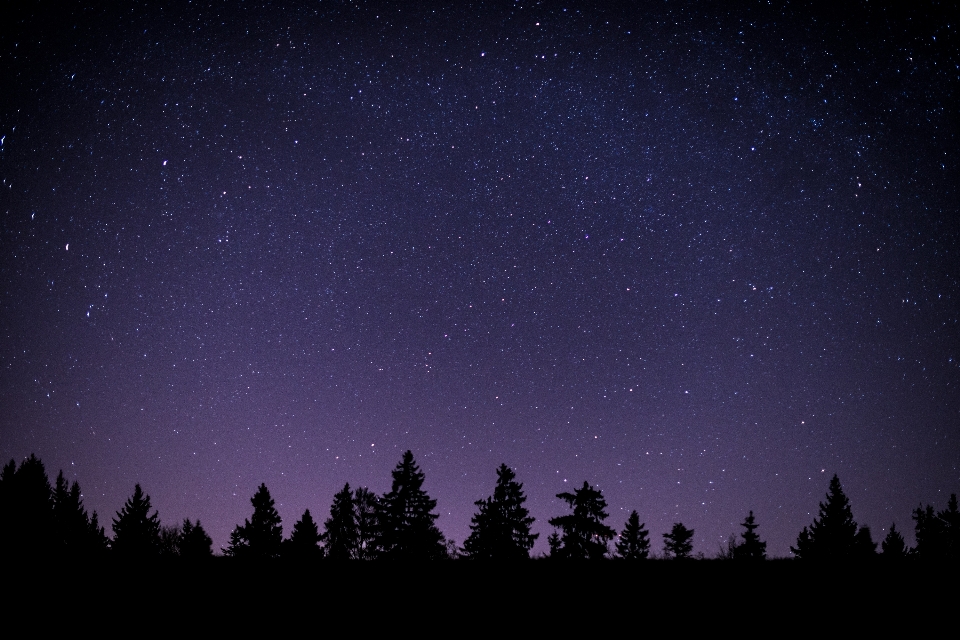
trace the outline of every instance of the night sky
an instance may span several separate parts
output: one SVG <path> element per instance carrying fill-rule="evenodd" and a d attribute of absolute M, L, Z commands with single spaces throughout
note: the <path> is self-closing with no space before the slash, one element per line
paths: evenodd
<path fill-rule="evenodd" d="M 412 449 L 447 536 L 463 543 L 476 500 L 491 495 L 501 461 L 516 469 L 545 552 L 549 518 L 567 512 L 555 495 L 588 482 L 602 489 L 616 530 L 636 508 L 657 550 L 674 521 L 695 529 L 694 551 L 712 555 L 752 509 L 771 555 L 785 556 L 838 473 L 857 519 L 881 539 L 893 520 L 913 543 L 911 512 L 921 501 L 941 509 L 960 487 L 960 116 L 960 43 L 946 3 L 911 2 L 914 13 L 892 13 L 873 1 L 840 13 L 794 3 L 649 3 L 631 10 L 523 3 L 464 6 L 315 2 L 209 9 L 202 3 L 103 4 L 66 13 L 39 2 L 23 2 L 0 29 L 0 453 L 5 461 L 37 453 L 52 479 L 62 468 L 106 526 L 139 481 L 166 524 L 199 518 L 219 549 L 252 509 L 249 498 L 266 482 L 288 531 L 307 507 L 321 522 L 344 482 L 384 493 L 403 450 Z"/>

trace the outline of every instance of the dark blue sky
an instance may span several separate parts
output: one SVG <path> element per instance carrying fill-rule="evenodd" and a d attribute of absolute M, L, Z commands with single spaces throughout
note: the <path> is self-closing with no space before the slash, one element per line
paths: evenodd
<path fill-rule="evenodd" d="M 892 521 L 911 533 L 910 511 L 922 501 L 941 508 L 960 485 L 958 125 L 958 41 L 944 4 L 919 2 L 908 15 L 866 3 L 845 13 L 793 3 L 759 3 L 733 11 L 724 3 L 656 2 L 631 10 L 511 3 L 462 8 L 318 2 L 215 10 L 173 2 L 101 6 L 52 16 L 42 3 L 26 3 L 2 29 L 0 341 L 0 452 L 5 460 L 37 453 L 49 469 L 80 480 L 86 504 L 107 523 L 139 481 L 166 523 L 199 518 L 220 547 L 251 510 L 249 499 L 262 481 L 272 490 L 287 532 L 306 507 L 321 520 L 344 482 L 384 493 L 403 450 L 413 449 L 448 536 L 463 542 L 475 501 L 492 493 L 496 466 L 505 461 L 524 484 L 544 550 L 549 518 L 566 510 L 555 494 L 588 481 L 602 489 L 617 530 L 636 508 L 660 551 L 663 533 L 677 520 L 696 530 L 694 550 L 712 555 L 752 508 L 773 555 L 785 555 L 838 473 L 857 519 L 881 539 Z"/>

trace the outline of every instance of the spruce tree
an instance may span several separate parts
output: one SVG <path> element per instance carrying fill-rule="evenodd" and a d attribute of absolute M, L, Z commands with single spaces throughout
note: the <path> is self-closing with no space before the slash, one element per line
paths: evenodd
<path fill-rule="evenodd" d="M 733 548 L 733 558 L 739 560 L 762 560 L 766 558 L 766 542 L 760 540 L 759 536 L 755 531 L 759 526 L 755 521 L 752 509 L 743 523 L 741 523 L 745 530 L 742 534 L 743 542 Z"/>
<path fill-rule="evenodd" d="M 60 553 L 67 557 L 86 557 L 102 551 L 104 547 L 103 540 L 91 530 L 91 521 L 83 505 L 79 483 L 75 480 L 69 487 L 61 469 L 56 480 L 53 492 L 53 512 L 57 533 L 57 544 Z"/>
<path fill-rule="evenodd" d="M 245 520 L 244 525 L 237 525 L 231 534 L 230 545 L 225 551 L 226 555 L 255 559 L 271 559 L 279 557 L 282 540 L 282 529 L 281 520 L 274 503 L 265 484 L 261 484 L 251 500 L 254 510 L 250 520 Z"/>
<path fill-rule="evenodd" d="M 670 533 L 663 534 L 664 540 L 664 551 L 666 556 L 676 559 L 684 559 L 689 558 L 693 548 L 692 541 L 694 534 L 694 529 L 688 529 L 681 523 L 675 523 L 672 528 Z"/>
<path fill-rule="evenodd" d="M 437 503 L 422 488 L 424 475 L 414 461 L 412 452 L 407 450 L 392 473 L 393 478 L 391 491 L 383 496 L 379 504 L 378 515 L 379 534 L 377 544 L 379 556 L 388 559 L 418 560 L 443 559 L 446 555 L 443 536 L 435 524 L 438 514 L 432 512 Z"/>
<path fill-rule="evenodd" d="M 368 560 L 376 557 L 376 543 L 378 536 L 378 497 L 366 487 L 358 487 L 354 493 L 354 507 L 357 531 L 356 544 L 353 557 L 359 560 Z"/>
<path fill-rule="evenodd" d="M 185 519 L 181 527 L 181 533 L 179 549 L 181 557 L 187 560 L 194 560 L 212 557 L 212 540 L 203 528 L 199 520 L 194 525 L 189 519 Z"/>
<path fill-rule="evenodd" d="M 0 480 L 0 499 L 4 503 L 0 507 L 0 553 L 13 557 L 37 559 L 59 551 L 56 522 L 53 510 L 53 492 L 43 464 L 34 454 L 22 461 L 18 468 L 12 459 L 4 468 Z"/>
<path fill-rule="evenodd" d="M 133 495 L 129 498 L 113 520 L 114 539 L 112 543 L 112 551 L 120 557 L 140 559 L 155 557 L 159 554 L 161 545 L 159 516 L 156 511 L 151 515 L 150 497 L 143 492 L 141 486 L 137 483 Z"/>
<path fill-rule="evenodd" d="M 574 513 L 552 518 L 548 522 L 562 531 L 558 556 L 567 559 L 588 559 L 595 560 L 602 559 L 607 552 L 607 542 L 616 535 L 615 531 L 602 522 L 609 516 L 605 510 L 607 505 L 600 490 L 592 487 L 585 481 L 582 487 L 572 493 L 562 492 L 556 496 L 566 502 Z"/>
<path fill-rule="evenodd" d="M 648 558 L 650 545 L 649 533 L 645 527 L 645 523 L 640 523 L 638 513 L 634 510 L 630 514 L 615 545 L 618 558 L 630 560 L 640 560 Z"/>
<path fill-rule="evenodd" d="M 858 527 L 853 518 L 849 502 L 842 489 L 838 476 L 834 475 L 830 482 L 826 501 L 819 504 L 819 515 L 809 527 L 805 527 L 799 534 L 796 547 L 791 547 L 791 551 L 800 559 L 823 560 L 851 559 L 861 554 L 857 550 L 864 550 L 864 539 L 857 540 Z"/>
<path fill-rule="evenodd" d="M 904 539 L 893 523 L 881 544 L 882 556 L 887 559 L 894 559 L 906 557 L 908 551 Z"/>
<path fill-rule="evenodd" d="M 312 561 L 323 557 L 323 550 L 319 545 L 321 537 L 316 523 L 307 508 L 299 521 L 294 524 L 290 538 L 284 541 L 283 552 L 285 557 L 298 560 Z"/>
<path fill-rule="evenodd" d="M 490 560 L 508 560 L 527 559 L 538 534 L 530 534 L 530 528 L 534 520 L 523 505 L 526 499 L 522 489 L 522 484 L 516 481 L 514 472 L 503 463 L 497 470 L 497 482 L 492 496 L 475 502 L 478 510 L 471 519 L 471 532 L 462 547 L 467 558 Z"/>
<path fill-rule="evenodd" d="M 324 537 L 326 549 L 326 555 L 329 559 L 340 561 L 354 558 L 358 540 L 358 534 L 354 498 L 348 483 L 334 496 L 330 511 L 330 517 L 324 522 Z"/>
<path fill-rule="evenodd" d="M 919 558 L 927 560 L 955 560 L 960 559 L 960 510 L 958 506 L 956 494 L 951 494 L 947 508 L 939 512 L 935 512 L 933 505 L 921 506 L 914 510 L 912 517 L 915 521 L 916 544 L 915 553 Z"/>

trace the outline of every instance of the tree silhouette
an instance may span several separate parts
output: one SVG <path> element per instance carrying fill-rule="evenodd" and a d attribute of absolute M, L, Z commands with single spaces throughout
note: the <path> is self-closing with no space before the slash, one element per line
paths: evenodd
<path fill-rule="evenodd" d="M 872 557 L 876 555 L 877 543 L 873 541 L 869 526 L 861 526 L 855 537 L 852 553 L 852 557 L 860 559 L 864 559 Z"/>
<path fill-rule="evenodd" d="M 915 522 L 916 544 L 915 552 L 918 557 L 927 560 L 953 560 L 960 559 L 960 511 L 958 507 L 956 494 L 951 494 L 947 508 L 939 513 L 934 511 L 933 505 L 921 506 L 915 509 L 912 516 Z"/>
<path fill-rule="evenodd" d="M 284 541 L 283 550 L 284 557 L 300 560 L 312 561 L 323 557 L 323 550 L 319 545 L 321 538 L 318 527 L 307 508 L 300 520 L 296 522 L 292 530 L 290 538 Z"/>
<path fill-rule="evenodd" d="M 435 524 L 438 514 L 432 513 L 437 504 L 422 488 L 424 475 L 414 461 L 412 452 L 407 450 L 392 473 L 392 490 L 383 496 L 378 508 L 378 525 L 379 533 L 377 544 L 379 556 L 390 559 L 444 559 L 446 555 L 443 536 Z"/>
<path fill-rule="evenodd" d="M 245 520 L 244 525 L 237 525 L 231 534 L 230 545 L 224 552 L 229 556 L 258 559 L 272 559 L 279 556 L 282 542 L 282 529 L 281 520 L 273 501 L 265 484 L 261 484 L 251 500 L 254 510 L 250 520 Z"/>
<path fill-rule="evenodd" d="M 29 457 L 21 462 L 18 469 L 13 459 L 6 465 L 0 475 L 0 553 L 19 557 L 38 558 L 45 554 L 59 549 L 56 531 L 56 523 L 53 511 L 53 499 L 52 490 L 42 462 L 32 453 Z"/>
<path fill-rule="evenodd" d="M 548 535 L 547 540 L 549 550 L 548 555 L 549 558 L 562 558 L 562 544 L 559 532 L 555 531 Z"/>
<path fill-rule="evenodd" d="M 159 555 L 164 558 L 175 558 L 181 555 L 180 545 L 182 534 L 181 526 L 178 524 L 173 525 L 161 525 L 160 530 L 160 534 Z"/>
<path fill-rule="evenodd" d="M 497 470 L 497 482 L 492 496 L 474 503 L 478 508 L 471 521 L 471 533 L 464 542 L 463 549 L 466 556 L 473 559 L 502 560 L 527 559 L 538 534 L 530 534 L 530 528 L 534 520 L 523 505 L 526 499 L 522 489 L 522 484 L 515 480 L 515 473 L 502 463 Z"/>
<path fill-rule="evenodd" d="M 359 560 L 369 560 L 376 557 L 376 543 L 378 536 L 378 497 L 366 487 L 360 487 L 355 490 L 353 501 L 356 521 L 357 533 L 356 544 L 353 557 Z"/>
<path fill-rule="evenodd" d="M 838 476 L 835 474 L 831 480 L 825 502 L 819 503 L 819 515 L 809 527 L 804 527 L 798 537 L 796 547 L 791 547 L 791 551 L 800 559 L 825 560 L 849 559 L 866 555 L 868 543 L 875 547 L 869 537 L 869 530 L 858 538 L 858 527 L 853 518 L 849 502 L 842 489 Z"/>
<path fill-rule="evenodd" d="M 647 559 L 649 555 L 650 539 L 644 523 L 640 523 L 638 513 L 634 510 L 630 514 L 615 545 L 618 557 L 623 559 L 634 560 Z"/>
<path fill-rule="evenodd" d="M 675 523 L 672 528 L 670 533 L 663 534 L 665 556 L 677 559 L 682 559 L 689 558 L 693 548 L 692 541 L 694 534 L 694 529 L 688 529 L 681 523 Z"/>
<path fill-rule="evenodd" d="M 208 558 L 212 556 L 212 540 L 202 527 L 198 519 L 195 525 L 188 519 L 185 519 L 181 527 L 181 533 L 179 546 L 180 556 L 185 559 L 190 560 L 195 560 L 203 558 Z"/>
<path fill-rule="evenodd" d="M 958 502 L 957 495 L 953 493 L 948 501 L 948 505 L 946 509 L 938 513 L 938 517 L 943 524 L 945 536 L 945 557 L 951 560 L 955 560 L 960 559 L 960 509 L 958 509 Z"/>
<path fill-rule="evenodd" d="M 61 470 L 54 485 L 52 508 L 56 531 L 56 543 L 59 553 L 67 557 L 86 557 L 104 552 L 109 547 L 109 542 L 97 521 L 96 511 L 90 519 L 83 505 L 81 490 L 78 482 L 74 481 L 69 487 Z"/>
<path fill-rule="evenodd" d="M 901 558 L 906 557 L 908 551 L 903 537 L 896 529 L 895 523 L 893 523 L 881 544 L 882 554 L 884 558 Z"/>
<path fill-rule="evenodd" d="M 551 518 L 548 522 L 562 531 L 558 556 L 569 559 L 602 559 L 607 551 L 607 542 L 616 535 L 615 531 L 602 522 L 609 516 L 605 510 L 607 505 L 600 490 L 593 488 L 585 481 L 582 487 L 572 493 L 562 492 L 556 496 L 565 501 L 572 510 L 572 514 Z"/>
<path fill-rule="evenodd" d="M 327 557 L 332 560 L 348 560 L 354 557 L 358 539 L 358 531 L 353 494 L 348 483 L 334 496 L 330 511 L 330 516 L 324 523 L 324 535 Z"/>
<path fill-rule="evenodd" d="M 733 558 L 739 560 L 762 560 L 766 558 L 766 542 L 760 540 L 759 536 L 755 531 L 759 525 L 755 523 L 755 518 L 751 509 L 745 521 L 741 524 L 746 530 L 741 534 L 744 541 L 733 548 Z"/>
<path fill-rule="evenodd" d="M 149 495 L 144 494 L 139 483 L 135 485 L 134 494 L 129 498 L 113 520 L 114 539 L 112 545 L 113 553 L 123 557 L 140 559 L 154 557 L 159 554 L 161 546 L 159 515 L 156 511 L 150 516 L 151 505 Z"/>

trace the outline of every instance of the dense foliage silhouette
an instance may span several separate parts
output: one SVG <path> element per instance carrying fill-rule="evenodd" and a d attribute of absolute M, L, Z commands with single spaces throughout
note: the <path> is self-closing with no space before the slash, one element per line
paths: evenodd
<path fill-rule="evenodd" d="M 669 533 L 663 534 L 664 540 L 664 552 L 666 557 L 677 559 L 685 559 L 690 557 L 693 548 L 692 541 L 694 534 L 694 529 L 688 529 L 681 523 L 675 523 Z"/>
<path fill-rule="evenodd" d="M 602 559 L 608 551 L 607 544 L 617 533 L 603 522 L 609 516 L 605 510 L 607 505 L 599 489 L 594 489 L 585 480 L 583 486 L 571 492 L 558 493 L 557 497 L 565 501 L 574 512 L 567 515 L 551 518 L 548 523 L 562 530 L 555 550 L 551 546 L 551 556 L 568 559 L 586 559 L 595 560 Z"/>
<path fill-rule="evenodd" d="M 251 519 L 245 521 L 243 525 L 238 525 L 231 534 L 230 545 L 224 551 L 226 555 L 237 557 L 255 559 L 270 559 L 277 558 L 280 554 L 282 539 L 282 529 L 281 520 L 274 503 L 265 484 L 261 484 L 257 491 L 251 499 L 254 510 Z"/>
<path fill-rule="evenodd" d="M 366 488 L 351 489 L 348 483 L 335 496 L 322 534 L 308 509 L 292 528 L 290 538 L 283 541 L 280 517 L 264 483 L 251 498 L 253 516 L 233 529 L 225 555 L 246 558 L 337 559 L 341 560 L 404 559 L 527 559 L 537 535 L 530 532 L 534 520 L 523 505 L 526 498 L 514 472 L 501 463 L 493 495 L 474 503 L 478 508 L 471 521 L 471 533 L 460 550 L 436 528 L 436 503 L 423 489 L 424 476 L 408 450 L 394 469 L 391 491 L 380 498 Z M 68 482 L 60 471 L 52 487 L 40 460 L 33 454 L 18 465 L 13 459 L 0 469 L 0 552 L 6 558 L 89 558 L 108 553 L 119 558 L 211 558 L 213 542 L 200 523 L 185 519 L 181 525 L 164 526 L 139 483 L 113 520 L 114 540 L 107 538 L 95 512 L 88 516 L 78 481 Z M 794 552 L 798 558 L 828 561 L 871 558 L 878 554 L 869 526 L 857 526 L 838 477 L 834 475 L 815 522 L 801 531 Z M 557 530 L 547 537 L 551 559 L 598 559 L 607 556 L 608 542 L 616 533 L 604 524 L 607 506 L 601 492 L 584 482 L 583 487 L 556 495 L 567 503 L 573 512 L 548 520 Z M 884 558 L 916 558 L 928 560 L 956 560 L 960 551 L 960 510 L 956 494 L 952 494 L 944 510 L 921 504 L 912 514 L 916 529 L 916 547 L 911 550 L 894 523 L 880 545 Z M 766 543 L 760 539 L 752 510 L 744 520 L 740 542 L 733 534 L 718 558 L 755 561 L 766 559 Z M 632 511 L 615 543 L 615 558 L 642 559 L 650 557 L 650 536 L 636 511 Z M 682 558 L 691 557 L 693 531 L 676 522 L 665 536 L 664 557 Z"/>
<path fill-rule="evenodd" d="M 58 555 L 65 557 L 88 557 L 105 553 L 109 546 L 109 541 L 98 521 L 98 517 L 96 511 L 90 518 L 83 505 L 80 484 L 75 480 L 69 488 L 61 470 L 54 485 L 52 506 L 54 519 L 56 523 Z"/>
<path fill-rule="evenodd" d="M 526 499 L 522 489 L 522 484 L 516 481 L 515 473 L 503 463 L 497 470 L 497 482 L 492 496 L 475 502 L 478 510 L 471 519 L 471 533 L 463 544 L 463 556 L 474 559 L 495 560 L 510 560 L 527 559 L 538 535 L 529 533 L 534 520 L 523 505 Z"/>
<path fill-rule="evenodd" d="M 152 558 L 161 555 L 161 527 L 157 511 L 150 514 L 151 507 L 150 497 L 142 491 L 139 482 L 135 487 L 133 495 L 129 498 L 113 520 L 114 539 L 111 546 L 116 555 L 134 559 Z"/>
<path fill-rule="evenodd" d="M 633 510 L 629 516 L 615 545 L 618 558 L 630 560 L 640 560 L 648 558 L 650 546 L 649 533 L 646 529 L 644 523 L 640 523 L 638 511 Z"/>
<path fill-rule="evenodd" d="M 830 482 L 826 501 L 819 504 L 819 515 L 809 527 L 804 527 L 798 537 L 796 547 L 791 546 L 791 551 L 799 558 L 807 560 L 847 560 L 867 557 L 875 554 L 876 544 L 873 542 L 868 528 L 858 531 L 858 526 L 853 518 L 849 501 L 843 492 L 838 476 L 835 473 Z"/>
<path fill-rule="evenodd" d="M 212 540 L 203 528 L 199 520 L 194 525 L 189 519 L 185 519 L 180 529 L 180 534 L 179 551 L 182 558 L 190 560 L 195 560 L 203 558 L 208 558 L 212 556 Z"/>
<path fill-rule="evenodd" d="M 919 558 L 926 560 L 960 560 L 960 514 L 956 493 L 950 495 L 947 508 L 939 512 L 935 512 L 932 505 L 920 506 L 912 512 L 915 523 L 916 542 L 915 553 Z"/>
<path fill-rule="evenodd" d="M 433 513 L 437 503 L 422 489 L 424 475 L 414 461 L 412 452 L 407 450 L 392 473 L 392 489 L 378 502 L 377 517 L 378 536 L 376 543 L 378 557 L 388 559 L 421 560 L 443 559 L 447 555 L 443 536 L 435 524 L 438 514 Z"/>
<path fill-rule="evenodd" d="M 313 561 L 323 557 L 323 550 L 320 545 L 321 537 L 317 526 L 308 508 L 302 516 L 294 525 L 290 538 L 284 541 L 282 547 L 282 552 L 285 558 L 297 560 Z"/>
<path fill-rule="evenodd" d="M 909 551 L 904 539 L 896 527 L 895 523 L 893 523 L 881 544 L 882 553 L 883 557 L 888 559 L 893 558 L 903 558 L 907 556 Z"/>
<path fill-rule="evenodd" d="M 348 482 L 334 497 L 330 510 L 330 516 L 324 523 L 324 536 L 326 547 L 326 556 L 332 560 L 347 560 L 355 558 L 359 535 L 354 497 Z"/>
<path fill-rule="evenodd" d="M 742 542 L 736 545 L 733 550 L 733 559 L 738 560 L 762 560 L 766 558 L 766 542 L 761 541 L 756 531 L 759 526 L 756 522 L 752 510 L 741 525 L 746 530 L 741 534 Z"/>

